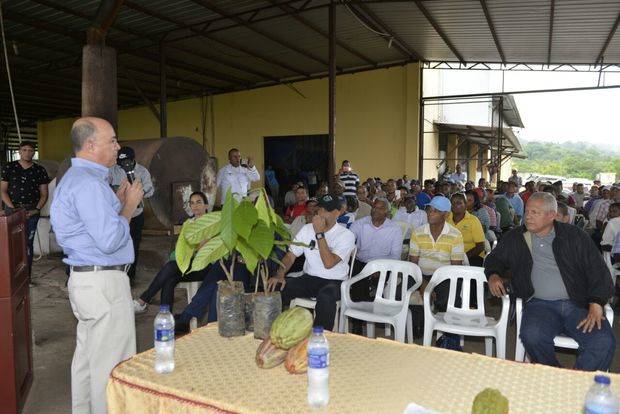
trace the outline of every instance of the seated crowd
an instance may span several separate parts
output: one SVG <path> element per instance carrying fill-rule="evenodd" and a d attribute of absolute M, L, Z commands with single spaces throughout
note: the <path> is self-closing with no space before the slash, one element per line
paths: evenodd
<path fill-rule="evenodd" d="M 610 260 L 620 259 L 620 188 L 592 187 L 588 196 L 582 184 L 576 184 L 570 193 L 564 191 L 561 182 L 545 184 L 528 181 L 521 193 L 522 181 L 515 170 L 507 182 L 500 181 L 494 191 L 483 177 L 475 186 L 457 164 L 456 172 L 441 180 L 410 180 L 405 176 L 384 181 L 376 176 L 362 182 L 346 160 L 332 182 L 313 185 L 314 193 L 309 195 L 307 183 L 299 182 L 283 197 L 283 217 L 296 241 L 306 246 L 292 245 L 281 259 L 282 266 L 271 262 L 267 290 L 280 290 L 285 309 L 294 298 L 316 298 L 315 324 L 332 331 L 341 294 L 340 286 L 349 276 L 359 274 L 367 263 L 379 259 L 409 260 L 420 267 L 423 277 L 422 292 L 437 269 L 443 266 L 464 265 L 483 267 L 488 280 L 488 292 L 496 297 L 509 294 L 524 301 L 521 338 L 531 361 L 559 367 L 552 339 L 561 333 L 572 338 L 580 345 L 575 368 L 586 370 L 609 370 L 615 349 L 615 337 L 602 309 L 616 293 L 609 268 L 600 252 L 608 252 Z M 161 303 L 172 306 L 174 286 L 181 281 L 203 281 L 200 290 L 182 313 L 176 315 L 178 332 L 187 332 L 190 318 L 216 320 L 215 300 L 218 280 L 226 279 L 220 266 L 211 266 L 202 271 L 182 276 L 172 256 L 144 293 L 134 303 L 136 312 L 142 312 L 157 292 L 161 291 Z M 352 301 L 372 301 L 378 278 L 372 276 L 351 286 Z M 450 285 L 447 281 L 434 288 L 433 298 L 436 310 L 445 311 Z M 203 193 L 194 193 L 189 199 L 194 218 L 206 214 L 207 200 Z M 240 262 L 235 268 L 234 279 L 243 282 L 249 292 L 255 279 Z M 458 350 L 458 337 L 444 335 L 438 345 Z M 354 322 L 353 333 L 362 333 L 361 325 Z M 294 271 L 297 277 L 287 277 Z"/>

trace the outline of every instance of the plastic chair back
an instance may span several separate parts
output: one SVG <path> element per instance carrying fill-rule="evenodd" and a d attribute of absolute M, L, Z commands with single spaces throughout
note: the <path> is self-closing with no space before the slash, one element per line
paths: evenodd
<path fill-rule="evenodd" d="M 374 302 L 380 304 L 392 304 L 399 303 L 405 299 L 409 303 L 409 298 L 407 294 L 408 288 L 408 282 L 410 277 L 414 279 L 414 286 L 411 288 L 415 291 L 422 283 L 422 276 L 420 268 L 416 265 L 410 262 L 397 260 L 381 259 L 369 262 L 358 276 L 368 277 L 375 273 L 379 273 L 379 280 L 375 296 Z M 400 290 L 401 290 L 400 300 L 396 300 L 397 287 L 398 289 L 399 276 L 402 281 Z"/>
<path fill-rule="evenodd" d="M 349 263 L 349 276 L 348 274 L 349 280 L 352 276 L 352 275 L 354 264 L 356 258 L 357 250 L 357 246 L 355 246 L 351 253 Z"/>
<path fill-rule="evenodd" d="M 485 317 L 484 298 L 484 285 L 487 281 L 483 268 L 470 266 L 445 266 L 437 269 L 434 273 L 425 291 L 430 293 L 437 285 L 449 279 L 450 284 L 447 308 L 446 314 L 461 315 L 468 317 Z M 472 305 L 470 301 L 471 280 L 475 281 L 476 291 L 477 307 L 472 309 Z M 462 280 L 461 289 L 461 307 L 457 307 L 456 303 L 458 291 L 458 281 Z"/>

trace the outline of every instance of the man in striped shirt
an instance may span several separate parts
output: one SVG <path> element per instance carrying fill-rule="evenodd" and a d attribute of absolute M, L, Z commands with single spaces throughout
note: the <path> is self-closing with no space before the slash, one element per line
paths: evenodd
<path fill-rule="evenodd" d="M 345 190 L 343 195 L 346 197 L 348 196 L 353 197 L 357 197 L 356 190 L 360 183 L 359 175 L 352 171 L 349 160 L 343 161 L 341 170 L 339 176 L 339 180 L 344 184 Z"/>

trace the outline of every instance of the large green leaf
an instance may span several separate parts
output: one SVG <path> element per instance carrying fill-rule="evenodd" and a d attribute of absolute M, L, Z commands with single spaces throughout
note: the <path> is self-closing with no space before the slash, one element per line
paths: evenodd
<path fill-rule="evenodd" d="M 273 232 L 269 226 L 263 222 L 264 221 L 259 220 L 253 229 L 248 242 L 251 247 L 260 254 L 261 258 L 267 259 L 273 248 L 274 242 L 274 236 Z"/>
<path fill-rule="evenodd" d="M 249 237 L 253 227 L 256 223 L 258 219 L 258 213 L 251 201 L 244 200 L 234 210 L 232 222 L 234 231 L 242 237 L 247 240 Z"/>
<path fill-rule="evenodd" d="M 191 262 L 192 257 L 195 251 L 196 246 L 191 246 L 186 240 L 184 236 L 182 231 L 177 240 L 175 248 L 175 260 L 182 274 L 186 273 L 188 269 Z"/>
<path fill-rule="evenodd" d="M 220 235 L 224 243 L 230 252 L 232 251 L 236 245 L 237 235 L 233 227 L 233 214 L 236 206 L 235 201 L 229 188 L 226 195 L 224 204 L 221 213 Z"/>
<path fill-rule="evenodd" d="M 263 221 L 265 224 L 269 224 L 271 222 L 270 209 L 264 190 L 262 190 L 259 195 L 255 204 L 256 209 L 258 214 L 258 219 Z"/>
<path fill-rule="evenodd" d="M 190 245 L 197 245 L 206 238 L 209 239 L 218 234 L 220 230 L 221 212 L 217 211 L 206 214 L 189 224 L 185 232 L 185 238 Z"/>
<path fill-rule="evenodd" d="M 245 262 L 247 269 L 253 274 L 255 270 L 259 261 L 259 254 L 242 238 L 238 238 L 237 241 L 236 249 L 242 256 Z"/>
<path fill-rule="evenodd" d="M 208 241 L 196 254 L 192 263 L 191 272 L 193 272 L 205 269 L 208 265 L 216 262 L 227 254 L 228 250 L 221 237 L 217 236 Z"/>

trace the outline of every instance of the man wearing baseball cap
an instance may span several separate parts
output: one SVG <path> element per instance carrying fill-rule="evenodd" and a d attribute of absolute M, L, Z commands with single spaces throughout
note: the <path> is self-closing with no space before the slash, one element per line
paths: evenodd
<path fill-rule="evenodd" d="M 443 196 L 435 196 L 426 207 L 428 223 L 413 230 L 411 236 L 409 258 L 411 262 L 418 264 L 422 272 L 424 279 L 420 292 L 422 294 L 432 275 L 439 267 L 451 265 L 462 265 L 464 257 L 464 247 L 463 238 L 459 230 L 448 223 L 446 219 L 451 210 L 451 203 L 449 199 Z M 446 310 L 449 291 L 449 281 L 444 281 L 434 288 L 436 294 L 435 305 L 440 312 Z M 456 337 L 456 344 L 452 346 L 444 346 L 453 349 L 458 347 L 458 337 Z M 443 336 L 448 339 L 455 339 L 449 335 Z"/>
<path fill-rule="evenodd" d="M 273 291 L 279 283 L 281 287 L 283 307 L 288 307 L 291 300 L 298 297 L 303 298 L 316 297 L 314 326 L 321 326 L 327 330 L 332 330 L 336 313 L 336 302 L 340 300 L 340 285 L 347 277 L 349 273 L 349 260 L 352 252 L 355 247 L 355 235 L 349 230 L 342 226 L 337 224 L 337 219 L 340 214 L 342 202 L 336 194 L 327 194 L 318 199 L 318 211 L 310 224 L 306 224 L 296 235 L 294 241 L 308 246 L 291 245 L 282 260 L 283 266 L 279 268 L 277 274 L 269 279 L 268 286 L 268 291 Z M 285 276 L 293 264 L 296 258 L 303 254 L 305 258 L 302 276 L 285 281 Z"/>
<path fill-rule="evenodd" d="M 139 164 L 135 161 L 135 152 L 132 147 L 122 146 L 118 152 L 116 164 L 110 168 L 109 177 L 109 181 L 112 188 L 116 193 L 123 180 L 131 182 L 137 179 L 141 181 L 144 194 L 144 199 L 149 198 L 154 194 L 154 188 L 149 171 L 143 166 Z M 130 232 L 133 243 L 134 253 L 134 261 L 129 269 L 127 273 L 133 287 L 134 283 L 142 231 L 144 223 L 144 204 L 141 202 L 135 210 L 130 221 Z"/>

